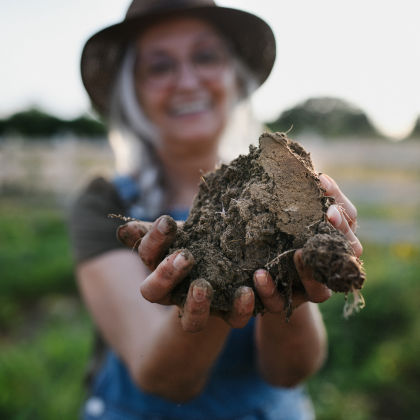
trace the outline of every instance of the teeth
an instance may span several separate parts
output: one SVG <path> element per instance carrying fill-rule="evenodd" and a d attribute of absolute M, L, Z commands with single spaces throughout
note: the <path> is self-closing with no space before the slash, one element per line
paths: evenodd
<path fill-rule="evenodd" d="M 208 110 L 210 108 L 210 104 L 209 101 L 204 101 L 200 100 L 200 101 L 191 102 L 178 105 L 172 107 L 172 113 L 177 116 L 185 115 L 190 114 L 201 112 Z"/>

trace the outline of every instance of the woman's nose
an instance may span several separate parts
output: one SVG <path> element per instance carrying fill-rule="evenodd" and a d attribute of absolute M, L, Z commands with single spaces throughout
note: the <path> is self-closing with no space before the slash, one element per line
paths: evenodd
<path fill-rule="evenodd" d="M 178 71 L 177 88 L 188 89 L 196 88 L 200 83 L 198 75 L 194 68 L 190 62 L 184 62 L 180 64 Z"/>

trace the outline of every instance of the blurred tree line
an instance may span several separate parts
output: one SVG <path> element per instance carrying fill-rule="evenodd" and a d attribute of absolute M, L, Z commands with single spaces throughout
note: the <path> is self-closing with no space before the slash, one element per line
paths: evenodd
<path fill-rule="evenodd" d="M 282 112 L 278 119 L 273 122 L 268 124 L 269 128 L 275 131 L 285 132 L 293 126 L 292 131 L 293 135 L 311 132 L 326 138 L 366 137 L 373 138 L 383 138 L 384 136 L 379 133 L 362 110 L 348 102 L 337 98 L 327 97 L 321 97 L 317 98 L 311 98 L 302 103 L 297 104 L 293 107 Z"/>
<path fill-rule="evenodd" d="M 293 135 L 297 135 L 310 132 L 328 139 L 356 137 L 361 138 L 385 138 L 376 129 L 363 110 L 344 100 L 331 97 L 320 97 L 309 99 L 286 110 L 274 121 L 266 124 L 273 131 L 287 132 L 293 126 Z M 90 138 L 106 137 L 106 128 L 103 123 L 88 116 L 82 116 L 72 120 L 64 120 L 34 108 L 14 114 L 7 119 L 0 119 L 0 136 L 15 135 L 31 138 L 41 138 L 58 136 L 69 133 L 79 136 Z M 413 129 L 407 138 L 415 138 L 420 139 L 420 115 Z"/>
<path fill-rule="evenodd" d="M 36 108 L 33 108 L 28 110 L 16 113 L 6 119 L 0 119 L 0 136 L 11 135 L 16 135 L 31 138 L 41 138 L 58 136 L 69 133 L 80 136 L 92 138 L 103 137 L 106 135 L 106 129 L 103 123 L 86 116 L 81 116 L 72 120 L 64 120 L 46 113 Z"/>
<path fill-rule="evenodd" d="M 417 119 L 412 131 L 411 132 L 408 137 L 410 139 L 416 139 L 420 140 L 420 115 Z"/>

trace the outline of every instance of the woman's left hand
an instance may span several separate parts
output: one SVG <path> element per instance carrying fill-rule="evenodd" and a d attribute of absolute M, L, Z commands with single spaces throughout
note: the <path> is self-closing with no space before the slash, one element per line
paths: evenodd
<path fill-rule="evenodd" d="M 321 184 L 326 191 L 324 195 L 334 197 L 336 204 L 330 206 L 327 212 L 327 216 L 330 223 L 344 234 L 350 242 L 354 250 L 357 257 L 360 257 L 363 249 L 361 243 L 355 235 L 357 211 L 355 207 L 345 195 L 341 191 L 334 180 L 327 175 L 320 175 Z M 293 307 L 295 308 L 303 303 L 308 302 L 321 303 L 327 300 L 331 295 L 331 290 L 314 279 L 312 273 L 312 267 L 303 265 L 302 256 L 302 249 L 295 252 L 294 257 L 295 265 L 303 285 L 305 289 L 305 293 L 293 293 Z M 266 270 L 261 269 L 254 272 L 254 285 L 258 295 L 266 309 L 270 313 L 279 313 L 284 311 L 284 298 L 278 290 L 271 276 Z"/>

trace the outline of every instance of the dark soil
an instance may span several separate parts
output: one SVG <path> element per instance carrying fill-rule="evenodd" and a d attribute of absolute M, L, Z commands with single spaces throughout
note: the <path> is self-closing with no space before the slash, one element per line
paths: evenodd
<path fill-rule="evenodd" d="M 282 294 L 286 297 L 285 309 L 289 317 L 292 311 L 291 290 L 304 290 L 293 262 L 294 250 L 303 248 L 303 262 L 313 267 L 314 278 L 334 291 L 347 293 L 361 288 L 365 277 L 360 262 L 356 257 L 348 240 L 328 223 L 325 213 L 334 201 L 332 197 L 326 197 L 309 155 L 300 144 L 289 139 L 284 133 L 264 134 L 260 137 L 260 148 L 251 146 L 249 154 L 238 158 L 203 177 L 190 214 L 185 224 L 178 231 L 169 253 L 186 248 L 194 255 L 195 263 L 190 273 L 173 291 L 173 300 L 182 306 L 188 291 L 189 285 L 195 279 L 206 279 L 212 286 L 215 292 L 211 308 L 226 311 L 231 310 L 234 293 L 242 285 L 253 287 L 253 272 L 261 268 L 268 269 Z M 255 313 L 263 312 L 264 308 L 260 300 L 256 297 Z"/>

